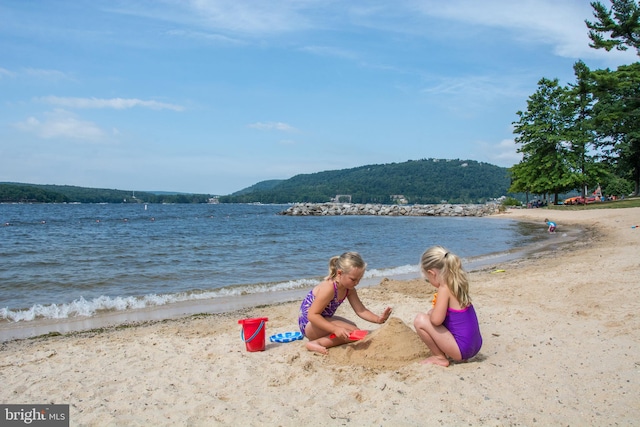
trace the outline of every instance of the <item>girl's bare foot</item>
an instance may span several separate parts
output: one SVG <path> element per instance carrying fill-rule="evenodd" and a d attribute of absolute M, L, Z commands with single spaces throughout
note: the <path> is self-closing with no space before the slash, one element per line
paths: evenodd
<path fill-rule="evenodd" d="M 445 367 L 448 367 L 450 363 L 448 359 L 437 356 L 432 356 L 420 362 L 422 364 L 433 364 Z"/>
<path fill-rule="evenodd" d="M 319 353 L 324 354 L 328 354 L 328 352 L 327 348 L 319 344 L 315 341 L 310 341 L 306 343 L 306 348 L 310 351 L 318 352 Z"/>

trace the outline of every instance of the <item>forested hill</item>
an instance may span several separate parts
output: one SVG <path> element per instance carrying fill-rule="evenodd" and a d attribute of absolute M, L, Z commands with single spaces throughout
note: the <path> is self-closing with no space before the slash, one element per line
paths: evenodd
<path fill-rule="evenodd" d="M 206 195 L 186 194 L 159 194 L 147 192 L 135 192 L 123 190 L 89 188 L 73 186 L 13 183 L 0 183 L 0 202 L 27 203 L 72 203 L 76 202 L 83 203 L 206 203 L 210 196 Z"/>
<path fill-rule="evenodd" d="M 364 166 L 356 168 L 298 175 L 284 181 L 268 181 L 268 185 L 261 186 L 260 183 L 229 196 L 220 197 L 220 202 L 251 202 L 274 203 L 309 202 L 326 202 L 339 195 L 350 195 L 352 203 L 394 203 L 392 196 L 404 196 L 407 203 L 431 204 L 446 201 L 450 203 L 481 203 L 490 199 L 506 195 L 511 182 L 506 168 L 469 160 L 422 159 L 408 162 Z"/>
<path fill-rule="evenodd" d="M 220 196 L 219 201 L 223 203 L 256 203 L 328 202 L 338 195 L 350 195 L 352 203 L 395 203 L 428 204 L 445 202 L 452 203 L 481 203 L 507 194 L 510 183 L 507 169 L 490 164 L 467 160 L 422 159 L 408 162 L 364 166 L 355 168 L 298 175 L 286 180 L 272 180 L 259 182 L 252 186 L 227 196 Z M 0 202 L 63 203 L 79 202 L 84 203 L 207 203 L 211 196 L 200 194 L 177 194 L 89 188 L 73 186 L 8 183 L 0 183 Z"/>

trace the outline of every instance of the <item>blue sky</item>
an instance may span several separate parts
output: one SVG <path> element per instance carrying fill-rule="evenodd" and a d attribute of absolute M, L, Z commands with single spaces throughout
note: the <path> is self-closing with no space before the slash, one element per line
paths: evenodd
<path fill-rule="evenodd" d="M 542 77 L 559 78 L 562 83 L 574 82 L 572 66 L 579 58 L 594 70 L 638 61 L 635 51 L 623 53 L 590 49 L 585 19 L 594 19 L 589 0 L 430 0 L 358 1 L 306 0 L 287 1 L 239 0 L 57 0 L 41 1 L 3 0 L 0 6 L 0 181 L 138 190 L 156 190 L 227 195 L 263 180 L 289 178 L 298 174 L 428 158 L 470 159 L 508 167 L 519 161 L 511 125 Z"/>

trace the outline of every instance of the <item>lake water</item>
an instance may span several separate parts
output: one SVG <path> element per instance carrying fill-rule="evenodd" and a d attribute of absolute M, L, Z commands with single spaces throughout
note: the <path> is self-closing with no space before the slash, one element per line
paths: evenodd
<path fill-rule="evenodd" d="M 441 244 L 465 259 L 467 268 L 546 238 L 544 224 L 534 225 L 506 219 L 500 220 L 471 217 L 385 217 L 363 216 L 297 217 L 277 215 L 288 206 L 224 204 L 215 205 L 97 204 L 0 204 L 0 323 L 27 323 L 40 320 L 91 318 L 107 313 L 128 313 L 158 307 L 182 307 L 188 302 L 200 301 L 200 311 L 221 303 L 219 310 L 234 308 L 233 301 L 250 296 L 252 303 L 267 302 L 302 294 L 327 274 L 329 257 L 350 250 L 359 251 L 369 266 L 362 285 L 378 283 L 382 277 L 417 277 L 419 256 L 430 245 Z"/>

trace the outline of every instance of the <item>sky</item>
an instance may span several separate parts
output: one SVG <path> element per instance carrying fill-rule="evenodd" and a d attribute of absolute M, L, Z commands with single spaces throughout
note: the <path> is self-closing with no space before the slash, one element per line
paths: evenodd
<path fill-rule="evenodd" d="M 610 52 L 590 48 L 585 19 L 594 20 L 590 0 L 342 0 L 49 0 L 45 1 L 3 0 L 0 4 L 0 182 L 67 185 L 139 191 L 162 191 L 226 195 L 265 180 L 286 179 L 301 174 L 428 158 L 472 160 L 508 167 L 520 162 L 512 126 L 542 77 L 559 79 L 562 84 L 574 83 L 573 66 L 580 59 L 592 69 L 612 68 L 637 61 L 636 51 Z"/>

